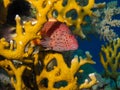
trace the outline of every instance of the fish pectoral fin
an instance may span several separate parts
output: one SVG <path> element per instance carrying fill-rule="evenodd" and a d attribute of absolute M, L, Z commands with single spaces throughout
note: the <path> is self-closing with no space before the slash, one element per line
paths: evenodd
<path fill-rule="evenodd" d="M 45 41 L 50 41 L 52 39 L 50 37 L 46 36 L 44 38 Z"/>
<path fill-rule="evenodd" d="M 44 40 L 41 40 L 41 45 L 44 47 L 49 48 L 50 46 L 50 44 L 49 44 L 51 40 L 49 37 L 45 37 Z"/>
<path fill-rule="evenodd" d="M 49 42 L 47 41 L 41 40 L 41 45 L 44 47 L 49 47 Z"/>

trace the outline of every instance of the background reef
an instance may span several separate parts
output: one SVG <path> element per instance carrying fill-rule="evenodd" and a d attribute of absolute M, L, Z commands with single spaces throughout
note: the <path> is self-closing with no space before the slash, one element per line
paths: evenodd
<path fill-rule="evenodd" d="M 120 24 L 120 2 L 116 1 L 108 0 L 0 0 L 0 60 L 0 90 L 44 90 L 120 90 L 120 54 L 119 52 L 120 42 L 119 36 L 120 36 L 119 30 Z M 54 18 L 58 21 L 67 25 L 75 36 L 79 44 L 79 49 L 72 51 L 66 51 L 62 52 L 51 50 L 47 50 L 40 45 L 36 45 L 35 41 L 36 42 L 41 42 L 42 37 L 41 32 L 41 28 L 42 30 L 44 24 L 49 21 L 50 18 Z"/>

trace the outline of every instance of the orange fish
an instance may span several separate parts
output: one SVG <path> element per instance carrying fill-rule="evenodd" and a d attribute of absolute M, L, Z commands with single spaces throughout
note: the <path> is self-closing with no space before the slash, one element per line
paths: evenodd
<path fill-rule="evenodd" d="M 52 50 L 61 52 L 64 51 L 74 50 L 78 49 L 78 43 L 75 37 L 72 33 L 71 31 L 65 23 L 60 22 L 55 19 L 51 18 L 53 19 L 49 19 L 49 21 L 45 23 L 40 33 L 43 38 L 40 40 L 39 44 L 46 48 L 48 50 Z"/>

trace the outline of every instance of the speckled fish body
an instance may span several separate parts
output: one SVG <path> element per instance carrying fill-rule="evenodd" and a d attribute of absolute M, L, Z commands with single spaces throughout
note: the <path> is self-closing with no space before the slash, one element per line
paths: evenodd
<path fill-rule="evenodd" d="M 76 50 L 78 47 L 78 43 L 75 37 L 71 32 L 67 25 L 61 22 L 59 22 L 55 20 L 56 21 L 52 20 L 54 21 L 49 21 L 45 23 L 41 31 L 41 34 L 43 38 L 41 41 L 41 45 L 44 47 L 45 47 L 49 50 L 60 51 L 61 53 L 61 51 Z"/>

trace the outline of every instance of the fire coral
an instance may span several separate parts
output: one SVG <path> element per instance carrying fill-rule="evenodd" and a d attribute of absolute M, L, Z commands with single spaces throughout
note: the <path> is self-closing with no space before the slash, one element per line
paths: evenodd
<path fill-rule="evenodd" d="M 22 26 L 21 21 L 21 17 L 17 14 L 15 18 L 16 22 L 16 33 L 17 35 L 9 42 L 6 41 L 4 37 L 0 39 L 0 54 L 3 58 L 0 61 L 0 66 L 4 69 L 6 70 L 10 77 L 11 83 L 15 89 L 16 90 L 27 90 L 31 89 L 40 90 L 55 90 L 55 84 L 60 81 L 64 81 L 67 82 L 67 85 L 58 89 L 62 90 L 66 90 L 69 89 L 76 90 L 84 88 L 89 88 L 93 85 L 97 83 L 97 81 L 94 75 L 90 75 L 91 81 L 84 81 L 86 82 L 80 85 L 77 84 L 77 77 L 74 77 L 74 76 L 81 66 L 87 63 L 93 64 L 95 63 L 91 58 L 90 54 L 89 53 L 85 54 L 87 55 L 85 59 L 77 57 L 74 57 L 72 61 L 71 62 L 71 66 L 69 69 L 67 66 L 62 55 L 57 53 L 53 53 L 41 54 L 40 50 L 34 51 L 38 47 L 36 46 L 32 46 L 30 42 L 34 39 L 40 39 L 41 37 L 42 36 L 37 34 L 41 29 L 43 25 L 47 20 L 47 18 L 53 17 L 51 13 L 53 9 L 59 10 L 58 11 L 59 15 L 56 19 L 59 21 L 67 23 L 69 25 L 75 24 L 77 29 L 78 30 L 74 32 L 77 32 L 81 37 L 85 37 L 81 29 L 80 28 L 80 23 L 84 23 L 83 19 L 85 15 L 91 15 L 93 11 L 89 10 L 93 7 L 94 3 L 94 0 L 89 0 L 89 2 L 87 6 L 83 7 L 77 5 L 77 1 L 76 3 L 75 0 L 69 1 L 71 0 L 68 0 L 68 4 L 64 7 L 62 5 L 63 0 L 28 0 L 29 3 L 34 6 L 37 12 L 36 14 L 36 18 L 37 22 L 33 24 L 31 21 L 25 22 Z M 79 13 L 78 18 L 79 19 L 73 20 L 70 18 L 66 18 L 65 15 L 68 11 L 72 9 L 74 9 Z M 6 4 L 8 5 L 4 5 L 6 11 L 7 9 L 9 4 L 9 3 Z M 4 0 L 3 3 L 9 2 L 9 0 Z M 52 60 L 53 64 L 49 65 L 49 61 L 50 63 Z M 5 16 L 4 19 L 2 23 L 3 23 L 6 18 Z M 44 83 L 45 80 L 48 84 Z M 81 73 L 84 70 L 80 70 Z M 5 11 L 5 15 L 6 14 L 8 13 Z M 29 85 L 26 84 L 29 82 Z M 59 5 L 61 6 L 56 6 Z"/>

